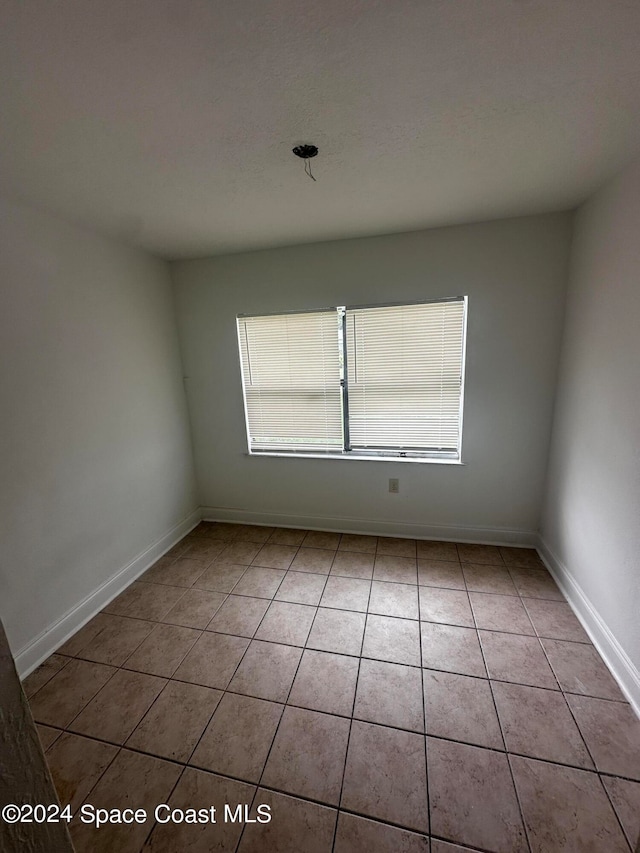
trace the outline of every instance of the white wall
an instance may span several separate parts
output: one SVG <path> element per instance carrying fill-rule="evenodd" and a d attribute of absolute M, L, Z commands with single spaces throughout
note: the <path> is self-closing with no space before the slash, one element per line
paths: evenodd
<path fill-rule="evenodd" d="M 587 202 L 576 214 L 565 328 L 547 486 L 541 531 L 543 544 L 568 591 L 636 705 L 640 707 L 640 163 L 636 162 Z"/>
<path fill-rule="evenodd" d="M 211 517 L 424 535 L 462 536 L 479 541 L 532 541 L 538 527 L 561 331 L 571 219 L 566 213 L 374 238 L 342 241 L 174 263 L 172 267 L 201 499 Z M 463 445 L 464 466 L 247 457 L 235 314 L 301 310 L 338 305 L 420 300 L 468 293 L 469 299 L 466 400 Z M 400 495 L 388 494 L 388 477 L 400 478 Z"/>
<path fill-rule="evenodd" d="M 0 398 L 3 404 L 0 437 L 0 610 L 14 654 L 24 653 L 25 648 L 117 572 L 165 537 L 197 507 L 191 447 L 167 264 L 27 208 L 0 201 L 0 275 L 2 298 L 0 317 Z M 47 651 L 47 637 L 33 653 L 36 657 Z M 75 628 L 72 617 L 64 630 Z M 90 606 L 77 616 L 88 617 Z"/>

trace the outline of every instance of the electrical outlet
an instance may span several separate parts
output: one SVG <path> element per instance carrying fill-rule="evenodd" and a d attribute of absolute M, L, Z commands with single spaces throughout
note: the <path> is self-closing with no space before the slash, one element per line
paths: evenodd
<path fill-rule="evenodd" d="M 395 494 L 399 493 L 399 479 L 391 478 L 389 481 L 389 492 Z"/>

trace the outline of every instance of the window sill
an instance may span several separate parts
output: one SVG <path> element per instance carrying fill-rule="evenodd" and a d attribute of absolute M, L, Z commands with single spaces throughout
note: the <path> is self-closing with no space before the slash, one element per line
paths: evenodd
<path fill-rule="evenodd" d="M 269 452 L 245 452 L 244 456 L 261 458 L 266 457 L 297 459 L 313 459 L 332 460 L 400 463 L 410 463 L 448 465 L 463 466 L 465 463 L 458 459 L 433 456 L 409 457 L 374 455 L 338 454 L 289 453 Z"/>

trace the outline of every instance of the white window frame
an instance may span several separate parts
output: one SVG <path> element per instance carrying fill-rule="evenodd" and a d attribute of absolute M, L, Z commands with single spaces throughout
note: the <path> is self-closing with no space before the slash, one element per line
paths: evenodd
<path fill-rule="evenodd" d="M 465 390 L 467 338 L 468 299 L 467 295 L 409 302 L 396 302 L 337 307 L 304 311 L 277 312 L 254 314 L 237 314 L 238 347 L 242 385 L 244 413 L 247 442 L 247 455 L 261 457 L 328 459 L 337 459 L 357 461 L 383 461 L 462 465 L 463 425 Z M 455 451 L 382 449 L 370 450 L 361 449 L 351 450 L 349 446 L 349 407 L 348 384 L 347 347 L 345 321 L 346 311 L 392 307 L 409 307 L 422 305 L 446 303 L 447 302 L 461 302 L 463 306 L 462 330 L 461 377 L 459 407 L 457 448 Z M 342 318 L 342 334 L 339 341 L 343 366 L 341 383 L 343 399 L 343 430 L 344 440 L 342 452 L 333 451 L 257 450 L 251 448 L 251 437 L 246 395 L 246 387 L 243 366 L 240 324 L 243 319 L 254 317 L 283 316 L 287 314 L 311 314 L 319 311 L 336 311 Z"/>

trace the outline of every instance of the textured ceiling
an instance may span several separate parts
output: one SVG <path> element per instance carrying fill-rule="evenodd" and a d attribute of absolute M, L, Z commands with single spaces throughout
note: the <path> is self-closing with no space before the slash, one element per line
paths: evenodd
<path fill-rule="evenodd" d="M 186 257 L 335 238 L 376 234 L 573 207 L 626 162 L 640 144 L 640 5 L 636 0 L 325 0 L 309 3 L 276 0 L 3 0 L 0 9 L 0 191 L 139 245 L 165 257 Z M 292 145 L 309 140 L 320 147 L 311 182 L 291 152 Z"/>

